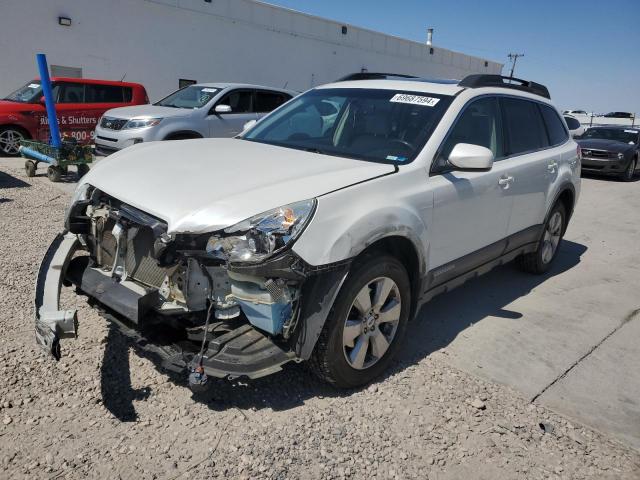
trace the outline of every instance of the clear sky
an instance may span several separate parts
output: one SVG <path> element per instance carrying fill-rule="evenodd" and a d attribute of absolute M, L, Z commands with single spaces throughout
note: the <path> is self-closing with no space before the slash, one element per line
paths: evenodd
<path fill-rule="evenodd" d="M 265 0 L 270 3 L 417 41 L 426 41 L 426 27 L 435 27 L 434 45 L 505 63 L 504 73 L 508 73 L 510 67 L 507 56 L 508 52 L 525 53 L 524 57 L 518 59 L 515 76 L 540 82 L 548 86 L 555 104 L 562 109 L 582 109 L 599 113 L 611 111 L 632 111 L 640 113 L 640 0 L 395 0 Z"/>

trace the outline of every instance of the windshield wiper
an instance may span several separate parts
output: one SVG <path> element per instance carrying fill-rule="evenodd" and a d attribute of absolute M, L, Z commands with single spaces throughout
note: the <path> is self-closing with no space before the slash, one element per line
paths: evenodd
<path fill-rule="evenodd" d="M 316 147 L 304 147 L 304 150 L 308 152 L 320 154 L 325 154 L 325 152 L 321 150 Z"/>

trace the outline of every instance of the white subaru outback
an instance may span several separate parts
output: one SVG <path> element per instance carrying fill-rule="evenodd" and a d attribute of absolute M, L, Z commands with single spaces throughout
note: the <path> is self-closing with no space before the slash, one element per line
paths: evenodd
<path fill-rule="evenodd" d="M 381 373 L 399 349 L 410 320 L 427 300 L 514 258 L 526 270 L 538 274 L 551 268 L 580 190 L 580 151 L 542 84 L 490 75 L 473 75 L 457 83 L 378 75 L 380 79 L 337 82 L 310 90 L 269 114 L 239 138 L 139 144 L 102 161 L 83 178 L 68 209 L 64 231 L 54 240 L 40 267 L 35 300 L 37 341 L 58 359 L 61 339 L 77 335 L 77 312 L 59 308 L 60 285 L 74 286 L 102 309 L 106 317 L 160 356 L 164 367 L 188 371 L 192 387 L 201 386 L 207 376 L 256 378 L 276 372 L 288 361 L 306 361 L 320 377 L 341 388 L 363 385 Z"/>

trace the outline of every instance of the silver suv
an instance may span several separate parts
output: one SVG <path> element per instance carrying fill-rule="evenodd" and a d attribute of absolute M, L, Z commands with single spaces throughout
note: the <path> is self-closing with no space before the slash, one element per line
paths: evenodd
<path fill-rule="evenodd" d="M 247 84 L 204 83 L 185 87 L 173 93 L 154 104 L 117 108 L 107 111 L 99 121 L 95 133 L 96 153 L 106 155 L 138 143 L 165 140 L 177 140 L 212 137 L 232 137 L 240 133 L 247 122 L 258 119 L 285 103 L 298 93 L 295 92 Z"/>

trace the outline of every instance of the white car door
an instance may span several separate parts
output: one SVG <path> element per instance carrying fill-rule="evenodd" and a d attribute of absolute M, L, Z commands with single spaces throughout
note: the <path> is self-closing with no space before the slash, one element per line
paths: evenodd
<path fill-rule="evenodd" d="M 254 94 L 253 90 L 247 89 L 234 89 L 226 94 L 219 100 L 215 104 L 211 109 L 207 118 L 209 125 L 209 133 L 210 137 L 233 137 L 242 132 L 244 126 L 247 122 L 258 118 L 253 106 L 254 100 Z M 217 106 L 226 106 L 230 107 L 230 111 L 224 112 L 216 112 Z"/>
<path fill-rule="evenodd" d="M 503 155 L 503 136 L 500 112 L 496 98 L 487 96 L 473 101 L 466 106 L 450 131 L 433 166 L 429 182 L 434 195 L 433 223 L 430 234 L 429 268 L 434 272 L 433 286 L 442 283 L 437 277 L 442 280 L 454 277 L 498 256 L 502 253 L 511 211 L 511 198 L 509 190 L 512 184 L 507 167 L 501 159 Z M 447 164 L 446 158 L 457 143 L 467 143 L 484 146 L 492 150 L 496 159 L 490 171 L 455 171 Z"/>
<path fill-rule="evenodd" d="M 561 150 L 551 147 L 541 108 L 550 108 L 532 101 L 520 98 L 505 97 L 500 99 L 503 115 L 503 123 L 505 124 L 507 157 L 504 162 L 508 175 L 514 179 L 508 193 L 513 199 L 512 210 L 507 232 L 512 237 L 512 246 L 517 247 L 523 241 L 529 242 L 537 240 L 535 227 L 543 223 L 549 188 L 557 177 L 558 167 L 561 161 Z"/>

